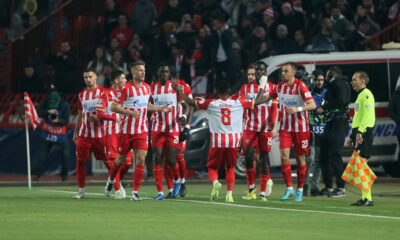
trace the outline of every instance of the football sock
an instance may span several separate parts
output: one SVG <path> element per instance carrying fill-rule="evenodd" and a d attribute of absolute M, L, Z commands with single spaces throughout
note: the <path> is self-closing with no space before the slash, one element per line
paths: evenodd
<path fill-rule="evenodd" d="M 177 154 L 176 157 L 177 163 L 178 161 L 179 168 L 179 172 L 180 178 L 185 178 L 186 174 L 186 163 L 184 159 L 184 154 Z"/>
<path fill-rule="evenodd" d="M 178 163 L 174 163 L 176 164 L 172 167 L 173 178 L 176 182 L 179 178 L 179 167 Z"/>
<path fill-rule="evenodd" d="M 233 166 L 232 168 L 230 168 L 226 169 L 226 179 L 227 187 L 227 191 L 232 191 L 234 186 L 235 180 L 235 174 Z"/>
<path fill-rule="evenodd" d="M 153 169 L 154 179 L 155 179 L 156 187 L 158 192 L 162 192 L 163 190 L 163 170 L 161 165 L 155 165 Z"/>
<path fill-rule="evenodd" d="M 372 201 L 372 200 L 371 187 L 367 193 L 365 190 L 362 190 L 362 199 L 366 199 L 370 201 Z"/>
<path fill-rule="evenodd" d="M 120 167 L 119 171 L 120 177 L 120 179 L 123 179 L 126 174 L 129 170 L 131 166 L 131 164 L 124 164 Z"/>
<path fill-rule="evenodd" d="M 115 178 L 114 185 L 114 189 L 117 190 L 115 191 L 120 190 L 120 172 L 118 171 L 116 176 Z"/>
<path fill-rule="evenodd" d="M 214 183 L 214 181 L 218 181 L 218 170 L 216 169 L 208 168 L 208 176 L 211 183 Z"/>
<path fill-rule="evenodd" d="M 85 187 L 86 173 L 86 161 L 84 160 L 79 160 L 79 159 L 77 160 L 76 173 L 78 185 L 79 188 L 83 188 Z"/>
<path fill-rule="evenodd" d="M 260 190 L 261 192 L 265 192 L 266 190 L 267 184 L 269 177 L 268 179 L 268 175 L 264 174 L 260 174 Z"/>
<path fill-rule="evenodd" d="M 117 175 L 119 170 L 121 166 L 117 166 L 116 162 L 115 161 L 111 163 L 114 163 L 110 166 L 112 166 L 110 176 L 109 176 L 111 180 L 114 180 L 116 176 Z"/>
<path fill-rule="evenodd" d="M 144 175 L 144 170 L 145 166 L 143 165 L 136 165 L 134 170 L 133 177 L 133 191 L 139 191 Z"/>
<path fill-rule="evenodd" d="M 283 177 L 285 181 L 287 187 L 292 187 L 292 181 L 291 172 L 291 168 L 290 163 L 285 163 L 287 164 L 281 164 L 281 169 Z"/>
<path fill-rule="evenodd" d="M 173 177 L 171 168 L 169 166 L 165 160 L 164 161 L 164 174 L 166 182 L 168 189 L 173 189 Z"/>
<path fill-rule="evenodd" d="M 307 167 L 305 163 L 304 165 L 300 166 L 297 167 L 297 172 L 298 184 L 298 188 L 303 188 L 306 175 Z"/>
<path fill-rule="evenodd" d="M 255 187 L 255 173 L 254 175 L 255 171 L 254 168 L 250 168 L 252 169 L 248 169 L 244 170 L 246 171 L 246 178 L 249 188 L 250 189 L 254 189 Z"/>

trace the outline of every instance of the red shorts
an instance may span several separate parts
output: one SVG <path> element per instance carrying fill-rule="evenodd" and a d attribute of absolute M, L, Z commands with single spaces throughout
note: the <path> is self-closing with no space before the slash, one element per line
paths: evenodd
<path fill-rule="evenodd" d="M 225 166 L 228 168 L 233 168 L 236 164 L 238 148 L 222 148 L 210 147 L 209 151 L 209 155 L 207 165 L 208 168 L 218 169 L 225 161 Z"/>
<path fill-rule="evenodd" d="M 309 150 L 309 139 L 310 135 L 309 132 L 289 132 L 285 130 L 280 130 L 279 135 L 280 149 L 291 148 L 293 143 L 294 147 L 294 152 L 299 155 L 304 154 L 308 154 Z"/>
<path fill-rule="evenodd" d="M 142 133 L 140 134 L 121 134 L 120 136 L 119 149 L 118 153 L 122 155 L 127 155 L 131 149 L 136 149 L 148 151 L 148 133 Z"/>
<path fill-rule="evenodd" d="M 180 142 L 178 148 L 179 151 L 184 152 L 186 151 L 187 141 L 187 140 Z"/>
<path fill-rule="evenodd" d="M 117 156 L 119 143 L 121 135 L 122 134 L 110 134 L 112 135 L 108 135 L 104 136 L 104 141 L 106 148 L 106 155 L 108 160 L 115 160 Z M 133 156 L 132 151 L 129 151 L 129 152 L 126 157 L 126 162 L 131 163 Z"/>
<path fill-rule="evenodd" d="M 171 148 L 171 147 L 175 148 L 179 148 L 179 133 L 174 133 L 156 132 L 152 132 L 151 137 L 151 147 L 154 148 Z"/>
<path fill-rule="evenodd" d="M 242 146 L 245 150 L 246 147 L 258 147 L 260 150 L 269 152 L 271 151 L 272 137 L 272 132 L 262 132 L 248 131 L 244 131 L 243 136 L 242 142 Z"/>
<path fill-rule="evenodd" d="M 76 155 L 77 159 L 88 160 L 90 160 L 92 150 L 96 160 L 106 160 L 104 139 L 102 138 L 94 138 L 80 137 L 80 135 L 77 139 L 76 144 Z"/>

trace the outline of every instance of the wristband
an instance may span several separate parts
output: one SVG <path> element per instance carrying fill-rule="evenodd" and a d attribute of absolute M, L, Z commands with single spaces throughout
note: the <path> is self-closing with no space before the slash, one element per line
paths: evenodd
<path fill-rule="evenodd" d="M 187 118 L 185 114 L 184 114 L 180 117 L 184 117 L 186 121 Z"/>
<path fill-rule="evenodd" d="M 186 124 L 184 128 L 191 129 L 190 124 L 187 124 L 187 126 Z"/>
<path fill-rule="evenodd" d="M 303 111 L 303 107 L 297 107 L 297 112 L 302 112 Z"/>

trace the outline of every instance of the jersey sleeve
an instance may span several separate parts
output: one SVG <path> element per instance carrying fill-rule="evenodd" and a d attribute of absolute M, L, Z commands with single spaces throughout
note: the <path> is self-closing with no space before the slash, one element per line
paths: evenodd
<path fill-rule="evenodd" d="M 121 93 L 121 96 L 117 99 L 113 99 L 113 101 L 119 104 L 123 104 L 122 103 L 127 97 L 128 92 L 128 88 L 126 87 L 122 89 L 120 93 Z"/>
<path fill-rule="evenodd" d="M 305 100 L 303 101 L 307 103 L 314 100 L 313 99 L 313 98 L 311 93 L 307 87 L 305 83 L 301 82 L 299 85 L 300 95 L 301 93 L 302 99 Z"/>
<path fill-rule="evenodd" d="M 203 100 L 195 100 L 195 104 L 197 109 L 206 110 L 207 110 L 209 105 L 212 101 L 212 99 L 205 99 Z"/>
<path fill-rule="evenodd" d="M 253 109 L 254 107 L 254 102 L 255 104 L 254 100 L 250 100 L 240 99 L 239 100 L 241 103 L 244 109 Z"/>
<path fill-rule="evenodd" d="M 278 86 L 274 85 L 273 86 L 270 91 L 269 94 L 269 96 L 273 99 L 277 99 L 278 95 L 277 94 L 277 90 Z"/>
<path fill-rule="evenodd" d="M 363 115 L 363 119 L 360 120 L 360 125 L 357 130 L 363 134 L 368 126 L 373 126 L 375 123 L 375 102 L 373 94 L 371 92 L 367 92 L 361 99 L 361 103 L 359 107 L 363 109 L 364 113 Z"/>

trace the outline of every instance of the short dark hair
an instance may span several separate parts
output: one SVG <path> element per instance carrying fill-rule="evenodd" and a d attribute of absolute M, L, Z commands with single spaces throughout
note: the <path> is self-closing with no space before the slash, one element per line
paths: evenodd
<path fill-rule="evenodd" d="M 228 92 L 230 89 L 230 83 L 224 80 L 222 80 L 217 82 L 217 86 L 216 87 L 217 93 L 221 94 L 228 93 Z"/>
<path fill-rule="evenodd" d="M 97 73 L 95 69 L 90 67 L 88 67 L 84 69 L 83 72 L 84 73 L 93 72 L 97 77 Z"/>
<path fill-rule="evenodd" d="M 320 75 L 325 76 L 324 72 L 320 69 L 317 69 L 313 71 L 312 75 L 313 75 L 316 79 L 318 75 L 319 77 Z"/>
<path fill-rule="evenodd" d="M 145 67 L 145 62 L 140 60 L 137 60 L 129 64 L 129 68 L 130 70 L 134 67 L 144 65 Z"/>
<path fill-rule="evenodd" d="M 357 71 L 353 74 L 357 74 L 358 72 L 359 76 L 360 79 L 365 81 L 365 84 L 366 86 L 369 82 L 369 78 L 368 74 L 364 71 Z"/>
<path fill-rule="evenodd" d="M 119 78 L 122 74 L 126 74 L 122 71 L 117 69 L 115 70 L 113 70 L 111 74 L 111 78 L 112 82 L 116 79 Z"/>
<path fill-rule="evenodd" d="M 293 62 L 285 62 L 282 66 L 288 65 L 293 69 L 291 70 L 297 71 L 297 67 L 295 63 Z"/>
<path fill-rule="evenodd" d="M 265 62 L 261 61 L 259 61 L 255 63 L 255 65 L 259 65 L 260 64 L 264 65 L 267 70 L 268 66 Z"/>
<path fill-rule="evenodd" d="M 255 69 L 255 64 L 249 64 L 248 68 L 247 69 L 247 70 L 251 69 Z"/>
<path fill-rule="evenodd" d="M 329 68 L 328 71 L 336 73 L 337 75 L 341 75 L 342 74 L 342 70 L 337 66 L 333 66 Z"/>

